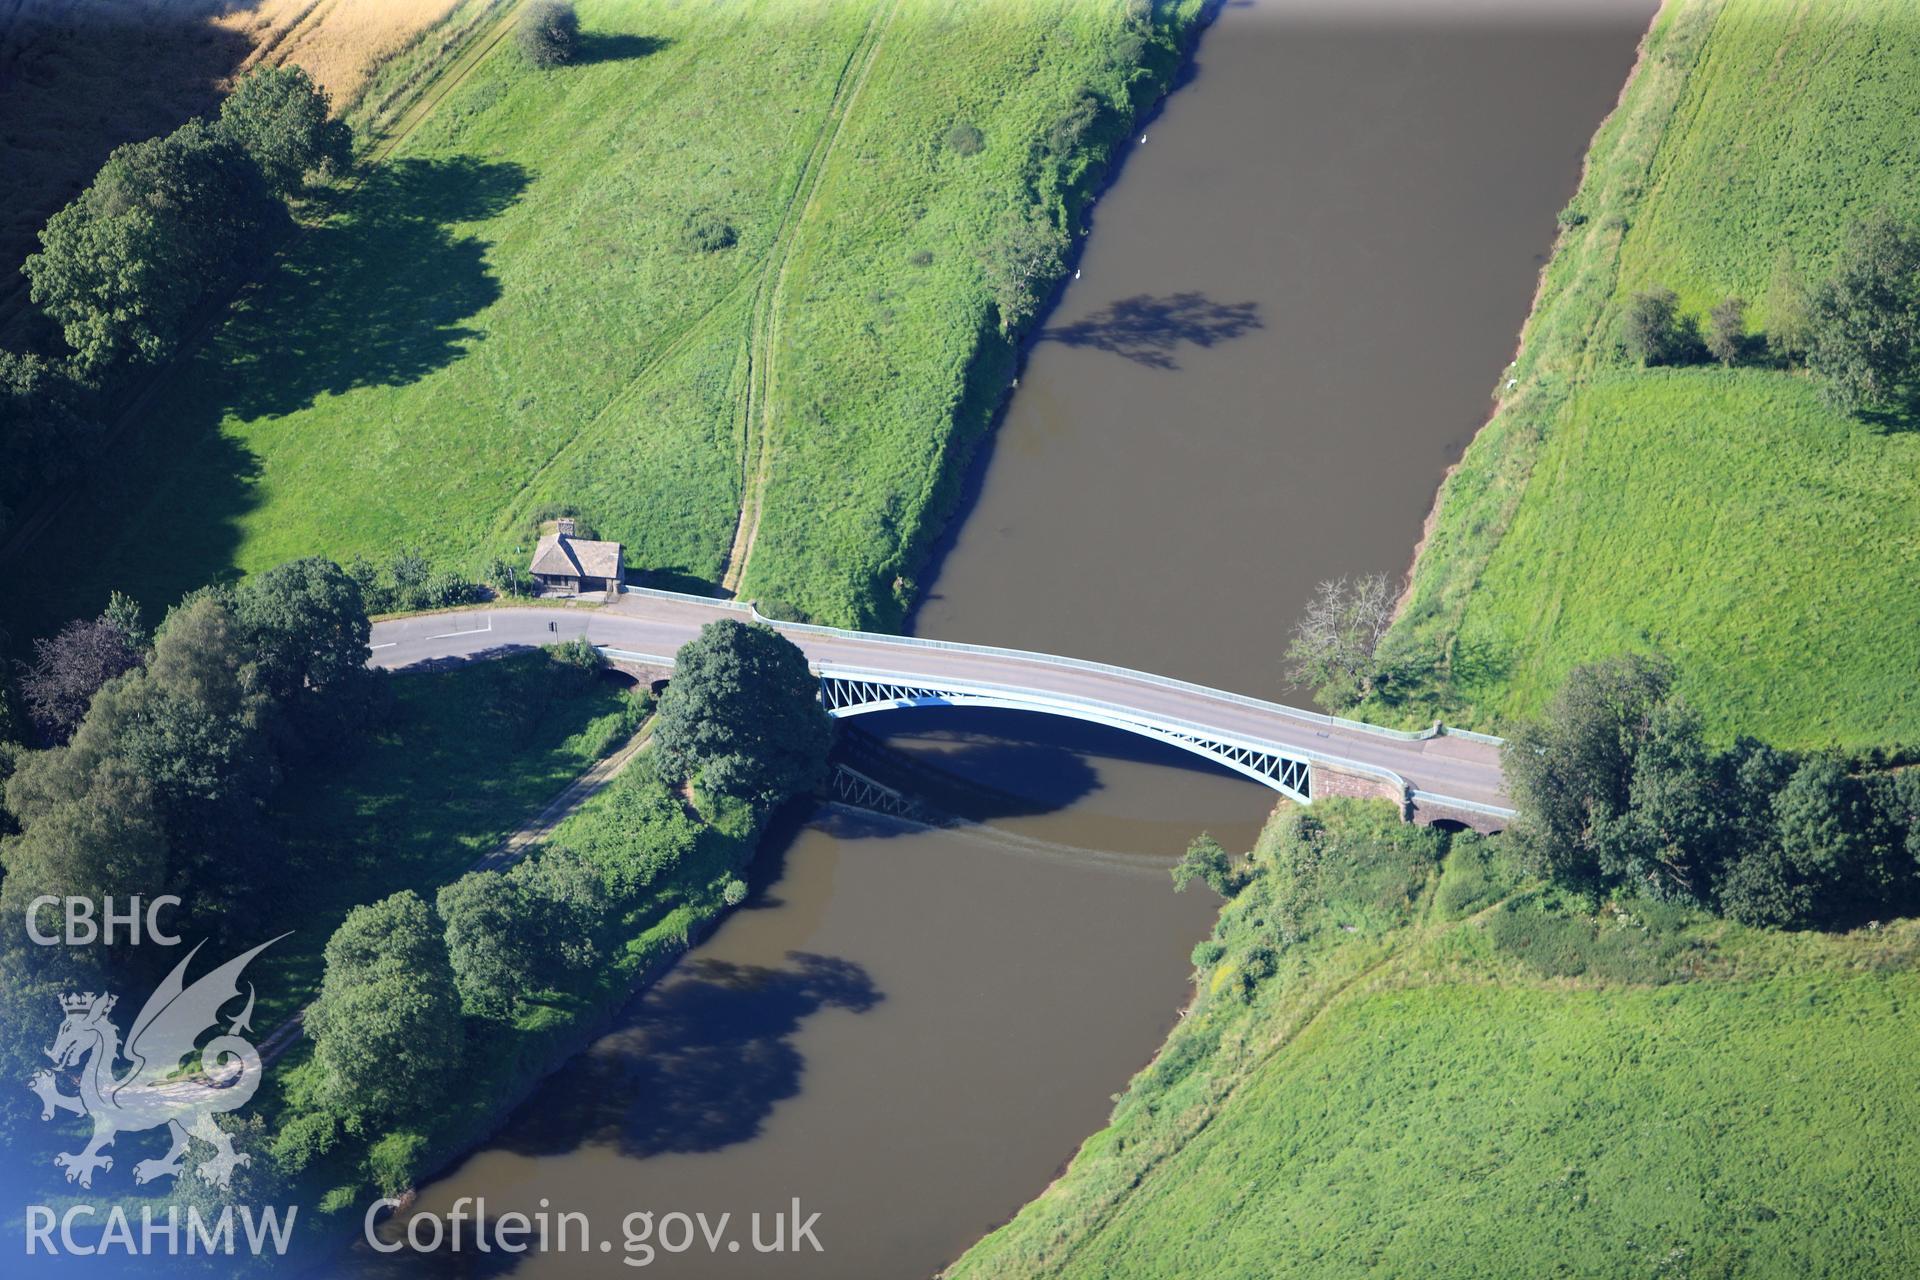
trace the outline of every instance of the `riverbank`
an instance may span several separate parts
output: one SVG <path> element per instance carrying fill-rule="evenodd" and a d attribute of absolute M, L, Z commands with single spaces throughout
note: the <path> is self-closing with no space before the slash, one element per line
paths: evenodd
<path fill-rule="evenodd" d="M 643 769 L 623 773 L 560 823 L 543 845 L 576 850 L 597 867 L 651 868 L 638 901 L 602 924 L 594 940 L 600 958 L 571 981 L 540 992 L 515 1016 L 467 1038 L 459 1088 L 447 1091 L 444 1101 L 377 1132 L 336 1132 L 309 1042 L 290 1052 L 270 1083 L 263 1110 L 275 1120 L 274 1160 L 293 1177 L 300 1202 L 314 1207 L 303 1227 L 311 1248 L 331 1254 L 344 1241 L 358 1239 L 366 1209 L 378 1196 L 407 1193 L 481 1144 L 551 1074 L 589 1045 L 635 996 L 656 981 L 709 932 L 729 907 L 725 887 L 752 859 L 771 815 L 760 808 L 699 797 L 683 802 Z"/>
<path fill-rule="evenodd" d="M 1900 1207 L 1920 1192 L 1919 1105 L 1902 1083 L 1906 1036 L 1899 1010 L 1920 993 L 1920 921 L 1838 936 L 1752 930 L 1646 903 L 1594 917 L 1521 874 L 1503 840 L 1402 828 L 1384 805 L 1338 801 L 1275 814 L 1253 854 L 1248 883 L 1223 908 L 1212 938 L 1195 949 L 1194 1002 L 1151 1066 L 1137 1076 L 1058 1181 L 946 1273 L 954 1278 L 1227 1274 L 1391 1276 L 1425 1268 L 1439 1274 L 1661 1273 L 1865 1277 L 1908 1273 L 1920 1260 Z"/>
<path fill-rule="evenodd" d="M 1662 9 L 1619 107 L 1596 136 L 1514 365 L 1502 375 L 1498 409 L 1445 484 L 1386 651 L 1439 658 L 1429 672 L 1409 664 L 1393 688 L 1365 710 L 1411 723 L 1442 716 L 1494 732 L 1538 708 L 1571 666 L 1626 650 L 1662 652 L 1677 663 L 1680 689 L 1721 739 L 1748 732 L 1791 747 L 1898 748 L 1920 741 L 1920 694 L 1907 676 L 1920 662 L 1914 629 L 1920 438 L 1903 423 L 1846 417 L 1827 407 L 1809 377 L 1772 366 L 1760 349 L 1783 286 L 1818 280 L 1834 259 L 1849 219 L 1874 206 L 1917 217 L 1920 166 L 1903 136 L 1920 103 L 1919 47 L 1891 7 L 1789 16 L 1759 3 L 1685 0 Z M 1747 350 L 1734 367 L 1638 368 L 1622 351 L 1622 314 L 1635 291 L 1670 286 L 1695 317 L 1728 295 L 1749 300 Z"/>

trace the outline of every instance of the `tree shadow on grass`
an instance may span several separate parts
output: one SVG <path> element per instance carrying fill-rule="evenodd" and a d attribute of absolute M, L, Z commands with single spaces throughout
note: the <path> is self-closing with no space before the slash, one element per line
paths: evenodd
<path fill-rule="evenodd" d="M 480 221 L 498 215 L 524 191 L 529 175 L 519 165 L 461 157 L 442 160 L 402 160 L 373 168 L 339 214 L 303 232 L 297 251 L 286 256 L 219 338 L 224 409 L 246 419 L 285 415 L 305 408 L 323 394 L 338 395 L 358 387 L 404 385 L 455 361 L 480 333 L 463 322 L 498 299 L 501 289 L 485 264 L 487 241 L 453 232 L 450 224 Z"/>
<path fill-rule="evenodd" d="M 575 65 L 586 65 L 643 58 L 669 47 L 673 42 L 670 38 L 635 34 L 583 32 L 579 37 L 570 64 Z"/>
<path fill-rule="evenodd" d="M 1888 403 L 1861 409 L 1857 414 L 1860 421 L 1874 428 L 1882 435 L 1897 435 L 1920 431 L 1920 384 L 1901 387 L 1899 393 Z"/>
<path fill-rule="evenodd" d="M 1195 290 L 1159 297 L 1143 294 L 1119 300 L 1078 322 L 1042 330 L 1037 340 L 1105 351 L 1150 368 L 1172 370 L 1180 368 L 1174 354 L 1185 344 L 1206 348 L 1244 336 L 1247 332 L 1264 327 L 1257 302 L 1218 303 Z"/>
<path fill-rule="evenodd" d="M 529 1155 L 561 1154 L 587 1143 L 614 1145 L 627 1157 L 714 1151 L 753 1139 L 776 1103 L 799 1094 L 805 1062 L 791 1040 L 806 1019 L 831 1007 L 864 1014 L 884 999 L 862 966 L 834 957 L 792 951 L 785 966 L 776 969 L 712 959 L 691 960 L 629 1008 L 621 1028 L 574 1061 L 539 1096 L 537 1109 L 517 1115 L 500 1139 L 510 1150 Z"/>
<path fill-rule="evenodd" d="M 188 589 L 238 576 L 239 519 L 258 502 L 259 458 L 220 425 L 228 413 L 251 420 L 288 414 L 355 387 L 405 385 L 457 360 L 480 332 L 464 322 L 498 298 L 500 290 L 485 261 L 487 242 L 452 227 L 498 215 L 524 191 L 529 175 L 517 164 L 460 159 L 401 161 L 371 169 L 356 192 L 322 198 L 324 220 L 303 230 L 207 341 L 181 354 L 143 405 L 136 426 L 90 474 L 59 531 L 79 572 L 48 577 L 0 567 L 0 589 L 26 592 L 15 620 L 18 642 L 56 630 L 67 619 L 99 612 L 111 588 L 132 593 L 156 616 Z"/>

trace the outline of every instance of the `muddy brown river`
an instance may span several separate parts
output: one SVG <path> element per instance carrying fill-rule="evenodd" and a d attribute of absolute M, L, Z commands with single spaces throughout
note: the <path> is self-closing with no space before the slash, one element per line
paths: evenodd
<path fill-rule="evenodd" d="M 1298 5 L 1229 4 L 1199 45 L 1194 75 L 1148 124 L 1098 211 L 1072 282 L 1033 351 L 914 622 L 920 634 L 1047 649 L 1124 663 L 1258 694 L 1289 696 L 1281 657 L 1293 617 L 1321 577 L 1404 569 L 1441 474 L 1484 418 L 1588 138 L 1616 97 L 1651 4 Z M 731 1214 L 726 1240 L 669 1254 L 655 1235 L 648 1271 L 680 1276 L 909 1277 L 929 1275 L 1043 1188 L 1166 1034 L 1186 993 L 1187 957 L 1218 904 L 1202 891 L 1176 897 L 1165 872 L 1174 854 L 1203 827 L 1238 849 L 1249 845 L 1273 797 L 1248 781 L 1104 729 L 1009 713 L 921 711 L 862 719 L 848 760 L 914 801 L 907 819 L 827 804 L 768 842 L 750 900 L 605 1036 L 545 1084 L 493 1141 L 424 1190 L 415 1212 L 445 1214 L 463 1197 L 485 1197 L 487 1213 L 585 1212 L 610 1251 L 356 1260 L 366 1274 L 566 1276 L 626 1274 L 622 1220 L 635 1211 Z M 787 1214 L 797 1197 L 824 1252 L 755 1253 L 749 1216 Z"/>

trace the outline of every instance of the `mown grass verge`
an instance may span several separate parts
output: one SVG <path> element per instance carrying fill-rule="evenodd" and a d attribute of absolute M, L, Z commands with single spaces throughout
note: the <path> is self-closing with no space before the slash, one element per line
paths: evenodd
<path fill-rule="evenodd" d="M 1122 1094 L 1109 1127 L 1087 1141 L 1060 1181 L 952 1267 L 952 1276 L 1336 1276 L 1443 1275 L 1872 1276 L 1908 1273 L 1920 1262 L 1906 1207 L 1920 1191 L 1920 1150 L 1911 1138 L 1920 1107 L 1904 1078 L 1908 1046 L 1902 1011 L 1920 992 L 1920 927 L 1910 920 L 1844 937 L 1751 931 L 1704 917 L 1627 905 L 1595 915 L 1523 880 L 1501 842 L 1401 828 L 1385 806 L 1333 801 L 1313 809 L 1325 830 L 1308 842 L 1284 811 L 1263 834 L 1251 883 L 1224 908 L 1213 939 L 1196 951 L 1196 1001 L 1156 1059 Z"/>
<path fill-rule="evenodd" d="M 1808 6 L 1757 0 L 1683 0 L 1662 10 L 1620 106 L 1596 136 L 1515 365 L 1502 376 L 1499 408 L 1446 484 L 1389 649 L 1438 664 L 1364 709 L 1411 722 L 1437 715 L 1496 729 L 1538 709 L 1570 667 L 1626 649 L 1663 651 L 1679 663 L 1679 687 L 1721 739 L 1746 731 L 1788 746 L 1860 748 L 1920 741 L 1920 689 L 1910 677 L 1919 655 L 1909 622 L 1920 603 L 1912 520 L 1920 505 L 1919 439 L 1901 415 L 1849 419 L 1826 407 L 1807 377 L 1773 368 L 1641 370 L 1621 350 L 1620 318 L 1634 290 L 1668 285 L 1696 315 L 1729 294 L 1751 300 L 1750 323 L 1764 329 L 1770 280 L 1783 260 L 1814 280 L 1831 264 L 1847 222 L 1882 206 L 1908 218 L 1920 213 L 1920 159 L 1906 138 L 1920 105 L 1920 17 L 1908 6 L 1874 2 Z"/>

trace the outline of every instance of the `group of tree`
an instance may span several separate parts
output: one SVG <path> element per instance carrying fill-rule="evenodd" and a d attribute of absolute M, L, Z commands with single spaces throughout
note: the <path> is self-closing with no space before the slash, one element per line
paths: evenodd
<path fill-rule="evenodd" d="M 86 190 L 49 220 L 40 237 L 42 248 L 24 263 L 33 301 L 61 326 L 79 372 L 94 377 L 119 364 L 158 361 L 177 343 L 193 310 L 210 292 L 228 287 L 255 267 L 287 219 L 286 202 L 312 170 L 346 166 L 352 139 L 345 123 L 330 118 L 328 95 L 298 66 L 258 68 L 240 81 L 213 119 L 193 119 L 171 134 L 115 148 Z"/>
<path fill-rule="evenodd" d="M 330 1145 L 339 1127 L 351 1132 L 381 1127 L 435 1104 L 459 1069 L 469 1032 L 462 1015 L 476 1020 L 479 1035 L 487 1024 L 511 1020 L 529 996 L 588 966 L 595 957 L 607 893 L 597 869 L 568 850 L 550 848 L 503 871 L 474 871 L 440 890 L 435 910 L 410 889 L 351 911 L 327 942 L 321 991 L 303 1021 L 320 1071 L 316 1097 L 307 1098 L 311 1119 L 276 1147 L 293 1170 Z"/>
<path fill-rule="evenodd" d="M 286 764 L 338 749 L 377 713 L 381 688 L 366 667 L 369 628 L 357 586 L 336 565 L 314 558 L 285 564 L 234 587 L 198 591 L 177 605 L 149 639 L 131 602 L 117 596 L 99 619 L 72 624 L 39 646 L 21 684 L 42 746 L 13 750 L 3 800 L 15 832 L 0 840 L 0 908 L 17 921 L 30 900 L 43 894 L 100 898 L 175 892 L 188 903 L 195 931 L 219 933 L 233 907 L 270 877 L 276 859 L 261 816 Z"/>
<path fill-rule="evenodd" d="M 1763 339 L 1767 355 L 1778 364 L 1803 364 L 1819 378 L 1828 401 L 1848 413 L 1913 394 L 1920 379 L 1920 227 L 1882 212 L 1850 227 L 1831 274 L 1814 286 L 1803 279 L 1786 251 L 1778 259 L 1765 301 L 1768 327 Z M 1656 285 L 1632 295 L 1623 321 L 1627 351 L 1646 366 L 1686 364 L 1710 357 L 1727 366 L 1744 359 L 1762 341 L 1747 334 L 1747 302 L 1731 296 L 1710 309 L 1704 334 L 1697 318 L 1683 314 L 1675 291 Z"/>
<path fill-rule="evenodd" d="M 351 159 L 351 131 L 329 115 L 329 99 L 301 67 L 259 67 L 238 83 L 212 119 L 193 119 L 168 135 L 117 147 L 80 195 L 50 218 L 40 234 L 41 248 L 24 265 L 32 300 L 61 333 L 66 350 L 52 356 L 0 352 L 0 504 L 17 507 L 33 489 L 80 466 L 100 433 L 98 422 L 126 371 L 162 359 L 178 345 L 198 308 L 256 270 L 289 220 L 287 203 L 312 171 L 343 168 Z"/>
<path fill-rule="evenodd" d="M 1833 754 L 1794 755 L 1745 737 L 1722 749 L 1707 743 L 1698 717 L 1672 690 L 1672 670 L 1656 658 L 1632 656 L 1576 668 L 1541 717 L 1523 726 L 1508 742 L 1504 761 L 1520 815 L 1516 830 L 1535 869 L 1572 889 L 1591 894 L 1636 893 L 1696 904 L 1749 924 L 1836 927 L 1912 912 L 1920 903 L 1920 772 L 1858 773 Z"/>

